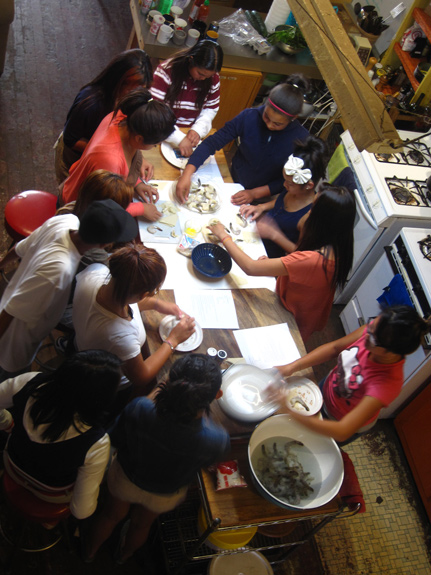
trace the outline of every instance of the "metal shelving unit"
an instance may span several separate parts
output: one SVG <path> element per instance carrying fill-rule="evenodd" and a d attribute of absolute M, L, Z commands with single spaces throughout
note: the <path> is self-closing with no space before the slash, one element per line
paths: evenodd
<path fill-rule="evenodd" d="M 314 534 L 331 521 L 338 517 L 347 517 L 356 514 L 359 510 L 359 505 L 352 511 L 343 506 L 337 512 L 322 517 L 318 515 L 295 521 L 295 530 L 290 535 L 279 538 L 268 537 L 258 532 L 246 547 L 225 551 L 216 551 L 204 543 L 209 534 L 217 529 L 221 520 L 214 520 L 211 525 L 208 517 L 209 528 L 201 535 L 198 531 L 197 519 L 199 510 L 203 504 L 206 515 L 208 514 L 205 503 L 205 498 L 202 491 L 202 486 L 197 486 L 190 491 L 186 501 L 180 506 L 171 512 L 160 516 L 158 520 L 158 534 L 162 547 L 167 571 L 173 575 L 181 573 L 189 563 L 203 562 L 211 559 L 216 555 L 260 550 L 272 564 L 283 562 L 289 554 L 310 540 Z M 282 524 L 289 521 L 278 521 L 261 524 L 266 525 Z M 247 527 L 242 525 L 237 528 Z"/>

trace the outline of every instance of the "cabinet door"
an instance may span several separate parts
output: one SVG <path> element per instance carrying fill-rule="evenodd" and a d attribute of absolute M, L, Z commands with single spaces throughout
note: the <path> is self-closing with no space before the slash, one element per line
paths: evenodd
<path fill-rule="evenodd" d="M 431 428 L 430 424 L 431 418 L 431 384 L 428 385 L 395 419 L 395 426 L 399 436 L 428 516 L 431 521 Z"/>
<path fill-rule="evenodd" d="M 251 106 L 254 101 L 263 80 L 263 76 L 261 72 L 243 70 L 223 67 L 220 73 L 220 108 L 213 122 L 213 127 L 219 129 L 224 126 L 226 122 L 232 119 L 246 108 Z"/>

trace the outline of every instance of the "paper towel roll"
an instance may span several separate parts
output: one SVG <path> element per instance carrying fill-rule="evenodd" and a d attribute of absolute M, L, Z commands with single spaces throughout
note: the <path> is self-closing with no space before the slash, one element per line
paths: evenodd
<path fill-rule="evenodd" d="M 287 0 L 273 0 L 272 4 L 265 20 L 265 24 L 268 32 L 272 32 L 275 28 L 277 26 L 281 24 L 285 24 L 288 17 L 291 11 L 289 6 Z"/>

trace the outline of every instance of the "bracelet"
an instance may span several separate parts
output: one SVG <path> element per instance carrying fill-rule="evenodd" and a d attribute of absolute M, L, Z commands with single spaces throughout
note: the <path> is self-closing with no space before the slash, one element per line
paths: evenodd
<path fill-rule="evenodd" d="M 171 342 L 167 339 L 166 339 L 162 342 L 168 344 L 170 347 L 172 352 L 176 351 L 175 350 L 175 348 Z"/>
<path fill-rule="evenodd" d="M 225 241 L 229 239 L 230 240 L 232 240 L 232 237 L 229 235 L 227 235 L 221 240 L 223 245 Z"/>

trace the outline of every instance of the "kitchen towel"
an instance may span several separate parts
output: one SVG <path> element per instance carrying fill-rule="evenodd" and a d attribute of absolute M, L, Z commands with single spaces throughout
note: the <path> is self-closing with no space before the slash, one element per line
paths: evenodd
<path fill-rule="evenodd" d="M 399 305 L 403 305 L 412 306 L 412 303 L 402 277 L 400 274 L 395 274 L 389 285 L 384 288 L 382 295 L 377 298 L 377 300 L 383 310 L 384 309 L 390 306 Z"/>

